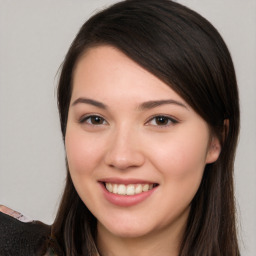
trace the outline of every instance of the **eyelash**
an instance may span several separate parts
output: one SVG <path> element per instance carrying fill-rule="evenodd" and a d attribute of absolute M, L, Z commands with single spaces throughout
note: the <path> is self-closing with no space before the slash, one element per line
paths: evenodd
<path fill-rule="evenodd" d="M 151 126 L 167 127 L 171 125 L 174 125 L 178 123 L 178 121 L 172 117 L 164 115 L 157 115 L 152 117 L 144 124 L 149 125 L 150 125 L 150 121 L 151 123 L 154 119 L 155 121 L 153 125 Z M 98 115 L 86 115 L 88 116 L 83 116 L 79 121 L 79 123 L 86 123 L 90 125 L 96 126 L 108 124 L 107 122 L 102 116 Z M 93 118 L 98 118 L 99 120 L 100 121 L 104 123 L 93 124 L 92 119 Z M 157 119 L 166 122 L 167 120 L 167 123 L 165 124 L 157 124 L 156 122 Z M 89 120 L 91 121 L 88 121 Z"/>
<path fill-rule="evenodd" d="M 158 115 L 151 117 L 146 123 L 146 125 L 150 125 L 149 123 L 153 121 L 154 120 L 155 120 L 155 124 L 153 124 L 153 126 L 166 127 L 171 126 L 169 125 L 174 125 L 178 123 L 178 120 L 177 120 L 172 117 L 164 115 Z M 167 124 L 160 125 L 156 123 L 156 119 L 160 119 L 160 118 L 165 121 L 167 121 Z"/>
<path fill-rule="evenodd" d="M 105 119 L 99 115 L 86 115 L 88 116 L 83 116 L 79 121 L 79 123 L 86 123 L 90 125 L 96 125 L 94 126 L 102 125 L 106 125 L 104 124 L 93 124 L 92 122 L 92 118 L 98 118 L 102 121 L 107 123 Z M 87 120 L 91 120 L 90 122 Z"/>

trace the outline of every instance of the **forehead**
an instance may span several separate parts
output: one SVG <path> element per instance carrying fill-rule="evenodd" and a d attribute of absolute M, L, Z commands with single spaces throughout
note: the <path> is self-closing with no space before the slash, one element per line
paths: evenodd
<path fill-rule="evenodd" d="M 88 94 L 93 97 L 111 97 L 118 96 L 119 100 L 128 97 L 136 99 L 148 97 L 148 100 L 153 100 L 157 97 L 163 98 L 173 98 L 185 102 L 177 93 L 161 80 L 132 60 L 119 50 L 110 46 L 99 46 L 88 49 L 78 62 L 75 69 L 73 79 L 73 90 L 72 97 L 88 96 L 80 94 Z"/>

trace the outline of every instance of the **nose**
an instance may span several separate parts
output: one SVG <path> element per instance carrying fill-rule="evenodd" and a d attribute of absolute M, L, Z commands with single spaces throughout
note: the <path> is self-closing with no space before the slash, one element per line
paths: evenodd
<path fill-rule="evenodd" d="M 125 170 L 131 168 L 139 167 L 143 165 L 145 161 L 145 157 L 143 153 L 143 147 L 139 141 L 139 136 L 136 132 L 128 128 L 124 128 L 114 132 L 116 133 L 112 134 L 110 142 L 108 146 L 107 151 L 105 157 L 105 164 L 113 168 L 121 170 Z"/>

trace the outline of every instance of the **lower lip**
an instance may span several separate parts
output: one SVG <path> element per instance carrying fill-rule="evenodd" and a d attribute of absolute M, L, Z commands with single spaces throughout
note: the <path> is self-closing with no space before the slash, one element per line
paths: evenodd
<path fill-rule="evenodd" d="M 152 195 L 156 189 L 157 187 L 154 188 L 148 191 L 133 195 L 120 195 L 112 193 L 111 193 L 106 189 L 104 184 L 102 183 L 100 183 L 103 190 L 103 193 L 106 199 L 111 203 L 118 206 L 125 207 L 133 206 L 138 204 L 142 202 Z"/>

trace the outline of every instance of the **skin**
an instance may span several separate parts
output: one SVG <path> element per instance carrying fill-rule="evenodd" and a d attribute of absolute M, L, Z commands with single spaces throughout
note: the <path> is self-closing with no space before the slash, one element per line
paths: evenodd
<path fill-rule="evenodd" d="M 1 212 L 10 216 L 19 220 L 23 222 L 30 222 L 33 220 L 16 211 L 12 210 L 12 209 L 7 207 L 3 205 L 0 205 L 0 212 Z"/>
<path fill-rule="evenodd" d="M 109 46 L 98 46 L 88 50 L 79 61 L 74 72 L 73 89 L 69 111 L 65 141 L 67 157 L 72 180 L 79 195 L 85 204 L 98 220 L 98 230 L 97 245 L 101 254 L 105 256 L 158 255 L 164 256 L 177 255 L 186 224 L 190 208 L 190 204 L 200 184 L 206 163 L 216 162 L 220 152 L 220 144 L 217 138 L 211 135 L 207 124 L 179 95 L 163 82 L 140 66 L 117 49 Z M 104 196 L 101 181 L 108 179 L 137 179 L 158 184 L 151 195 L 138 204 L 126 207 L 112 204 Z M 149 104 L 144 102 L 167 101 L 160 104 Z M 100 117 L 95 119 L 92 115 Z M 162 119 L 156 118 L 164 115 Z"/>

